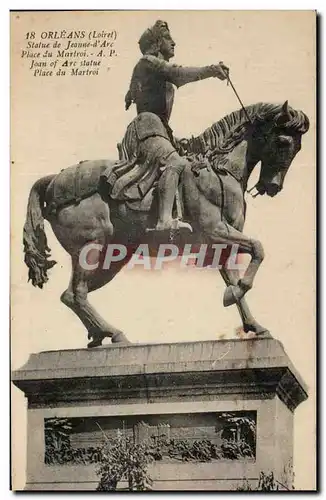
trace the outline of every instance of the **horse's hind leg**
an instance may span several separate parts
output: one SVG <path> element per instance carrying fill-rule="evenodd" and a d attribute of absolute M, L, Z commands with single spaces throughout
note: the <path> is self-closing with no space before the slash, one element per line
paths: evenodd
<path fill-rule="evenodd" d="M 110 336 L 112 343 L 129 343 L 123 332 L 106 322 L 96 311 L 87 300 L 87 296 L 89 292 L 102 286 L 112 280 L 114 276 L 118 273 L 122 266 L 116 265 L 107 270 L 101 270 L 100 274 L 98 270 L 91 271 L 83 269 L 78 262 L 73 262 L 73 274 L 68 288 L 61 296 L 61 301 L 73 311 L 80 319 L 88 331 L 88 338 L 93 340 L 88 345 L 89 348 L 101 345 L 104 338 Z"/>
<path fill-rule="evenodd" d="M 253 316 L 246 302 L 245 298 L 241 298 L 236 304 L 243 324 L 243 329 L 245 333 L 254 332 L 258 336 L 270 336 L 269 331 L 258 323 Z M 220 273 L 226 285 L 228 286 L 237 284 L 239 280 L 239 274 L 238 270 L 231 270 L 224 267 L 220 269 Z"/>

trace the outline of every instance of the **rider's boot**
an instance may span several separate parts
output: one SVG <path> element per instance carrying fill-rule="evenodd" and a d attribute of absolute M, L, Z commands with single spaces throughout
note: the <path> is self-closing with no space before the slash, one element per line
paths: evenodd
<path fill-rule="evenodd" d="M 183 229 L 192 232 L 192 228 L 190 224 L 178 219 L 173 219 L 172 214 L 173 206 L 179 180 L 180 172 L 176 169 L 172 167 L 167 167 L 160 179 L 158 187 L 159 203 L 159 215 L 157 224 L 155 228 L 156 231 L 177 230 Z"/>

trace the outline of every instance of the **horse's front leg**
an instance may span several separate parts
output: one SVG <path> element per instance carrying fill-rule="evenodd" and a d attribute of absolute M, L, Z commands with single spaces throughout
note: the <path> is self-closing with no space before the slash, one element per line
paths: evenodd
<path fill-rule="evenodd" d="M 251 260 L 246 270 L 242 279 L 238 280 L 237 285 L 229 285 L 225 291 L 223 301 L 224 306 L 229 306 L 240 301 L 247 292 L 252 288 L 255 276 L 264 258 L 264 253 L 262 245 L 258 240 L 252 239 L 242 233 L 225 222 L 221 220 L 214 225 L 211 218 L 211 223 L 205 227 L 205 233 L 211 243 L 217 244 L 238 245 L 238 252 L 248 254 L 251 256 Z M 220 216 L 219 209 L 215 208 L 216 215 L 215 222 Z"/>
<path fill-rule="evenodd" d="M 249 254 L 251 259 L 242 279 L 238 280 L 237 285 L 229 285 L 226 290 L 224 296 L 224 305 L 229 306 L 240 301 L 247 291 L 252 288 L 255 276 L 264 258 L 264 253 L 262 245 L 259 241 L 249 237 L 223 220 L 222 213 L 223 208 L 217 205 L 220 201 L 222 197 L 220 184 L 215 174 L 203 171 L 197 181 L 190 169 L 186 169 L 183 176 L 185 201 L 193 222 L 198 232 L 204 235 L 206 241 L 212 244 L 226 244 L 229 246 L 234 244 L 238 245 L 238 252 Z M 244 209 L 242 192 L 240 186 L 236 183 L 228 202 L 224 208 L 225 210 L 231 203 L 234 208 L 236 202 L 239 206 L 233 212 L 232 218 L 237 221 L 237 226 L 240 230 L 242 227 Z M 230 189 L 224 191 L 229 194 Z"/>
<path fill-rule="evenodd" d="M 243 331 L 246 333 L 252 332 L 259 336 L 270 336 L 269 330 L 264 327 L 258 323 L 252 314 L 248 306 L 245 298 L 243 298 L 236 303 L 242 321 L 243 327 Z M 239 280 L 239 274 L 238 270 L 231 270 L 226 267 L 222 267 L 220 270 L 220 273 L 227 287 L 232 285 L 236 286 Z"/>

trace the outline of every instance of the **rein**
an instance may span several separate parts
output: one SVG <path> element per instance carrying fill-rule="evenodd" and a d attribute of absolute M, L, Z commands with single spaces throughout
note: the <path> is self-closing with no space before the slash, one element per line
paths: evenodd
<path fill-rule="evenodd" d="M 253 123 L 242 101 L 232 82 L 230 78 L 229 73 L 227 73 L 223 70 L 222 70 L 227 80 L 227 85 L 230 85 L 236 96 L 247 119 L 250 124 L 253 125 Z"/>
<path fill-rule="evenodd" d="M 244 113 L 246 117 L 248 122 L 253 126 L 253 122 L 246 109 L 243 103 L 230 78 L 229 73 L 223 70 L 222 70 L 227 80 L 227 85 L 230 85 L 236 96 Z M 256 188 L 255 184 L 253 187 L 248 190 L 244 191 L 250 194 L 253 198 L 257 197 L 259 193 L 258 190 L 256 194 L 252 194 L 252 191 Z M 264 134 L 263 138 L 265 142 L 267 142 L 267 138 Z M 240 182 L 231 172 L 229 172 L 234 178 Z"/>

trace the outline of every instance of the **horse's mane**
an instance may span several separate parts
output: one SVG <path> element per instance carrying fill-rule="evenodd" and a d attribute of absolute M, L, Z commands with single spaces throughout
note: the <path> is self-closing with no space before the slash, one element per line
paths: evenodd
<path fill-rule="evenodd" d="M 233 112 L 221 119 L 203 132 L 199 136 L 189 139 L 187 147 L 188 153 L 211 155 L 218 155 L 219 165 L 229 152 L 233 150 L 243 139 L 252 122 L 253 126 L 267 122 L 276 123 L 278 119 L 282 114 L 282 104 L 261 103 L 257 103 L 246 107 L 246 114 L 242 108 Z M 302 111 L 298 111 L 288 107 L 290 117 L 288 121 L 282 123 L 282 130 L 292 132 L 305 133 L 309 127 L 309 122 L 308 118 Z M 251 123 L 247 120 L 249 115 Z"/>

